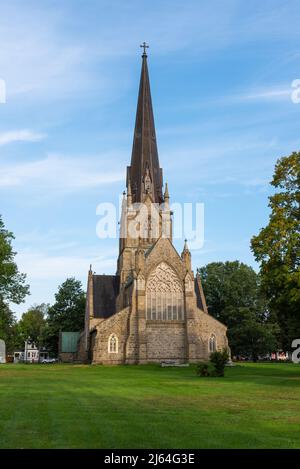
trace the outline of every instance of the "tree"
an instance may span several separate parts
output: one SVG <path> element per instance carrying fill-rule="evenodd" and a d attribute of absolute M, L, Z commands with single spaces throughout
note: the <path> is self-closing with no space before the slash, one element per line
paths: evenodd
<path fill-rule="evenodd" d="M 18 325 L 19 332 L 23 343 L 30 337 L 33 342 L 38 346 L 43 345 L 43 338 L 44 332 L 46 325 L 46 321 L 45 317 L 49 309 L 49 305 L 45 304 L 39 305 L 33 305 L 27 312 L 23 313 L 22 317 L 19 322 Z"/>
<path fill-rule="evenodd" d="M 279 323 L 281 332 L 281 345 L 286 350 L 290 350 L 292 340 L 299 337 L 300 329 L 300 200 L 300 152 L 294 152 L 289 156 L 280 158 L 277 162 L 271 184 L 275 189 L 275 193 L 269 197 L 269 206 L 271 210 L 268 225 L 260 230 L 259 234 L 251 239 L 251 247 L 256 259 L 260 264 L 260 270 L 263 290 L 268 299 L 270 310 Z"/>
<path fill-rule="evenodd" d="M 74 332 L 83 330 L 84 326 L 85 308 L 85 294 L 82 288 L 82 283 L 74 278 L 68 278 L 59 288 L 55 296 L 55 303 L 48 309 L 47 325 L 45 332 L 45 340 L 49 349 L 54 353 L 58 352 L 59 331 L 70 331 Z"/>
<path fill-rule="evenodd" d="M 269 313 L 265 298 L 261 293 L 260 278 L 253 268 L 238 261 L 231 262 L 215 262 L 198 269 L 201 278 L 209 312 L 217 319 L 227 325 L 229 342 L 233 355 L 245 354 L 252 357 L 253 361 L 257 359 L 258 355 L 263 355 L 276 349 L 277 341 L 278 327 Z"/>
<path fill-rule="evenodd" d="M 240 354 L 244 356 L 250 356 L 255 363 L 258 360 L 259 356 L 263 356 L 272 351 L 276 350 L 278 346 L 278 340 L 279 328 L 277 323 L 258 321 L 255 312 L 246 309 L 241 313 L 240 309 L 238 315 L 242 320 L 229 330 L 230 339 L 234 345 L 234 349 Z"/>
<path fill-rule="evenodd" d="M 6 229 L 0 215 L 0 298 L 6 302 L 12 302 L 18 304 L 24 301 L 25 296 L 29 294 L 29 286 L 25 284 L 26 275 L 19 272 L 16 264 L 14 258 L 17 253 L 13 251 L 12 244 L 12 240 L 14 239 L 14 235 Z"/>
<path fill-rule="evenodd" d="M 236 308 L 243 307 L 247 308 L 261 309 L 260 305 L 263 301 L 259 294 L 260 288 L 259 278 L 253 268 L 245 264 L 238 261 L 228 262 L 213 262 L 197 270 L 201 278 L 208 308 L 210 313 L 217 319 L 224 323 L 228 318 L 228 312 L 225 308 L 232 307 Z"/>
<path fill-rule="evenodd" d="M 26 278 L 25 274 L 20 273 L 14 259 L 16 254 L 13 250 L 12 243 L 14 235 L 6 229 L 0 215 L 0 338 L 4 339 L 6 343 L 7 351 L 12 352 L 18 342 L 18 333 L 16 319 L 8 304 L 10 302 L 18 304 L 24 301 L 25 296 L 29 293 L 29 287 L 25 282 Z"/>
<path fill-rule="evenodd" d="M 17 322 L 15 316 L 8 306 L 4 301 L 0 299 L 0 339 L 4 340 L 6 344 L 6 349 L 7 353 L 12 353 L 19 344 L 19 340 L 17 326 Z"/>

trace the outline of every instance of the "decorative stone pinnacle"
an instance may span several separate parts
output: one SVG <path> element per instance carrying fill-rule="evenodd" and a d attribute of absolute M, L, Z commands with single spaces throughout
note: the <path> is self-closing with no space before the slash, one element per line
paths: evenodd
<path fill-rule="evenodd" d="M 165 200 L 166 198 L 169 199 L 169 194 L 167 181 L 165 185 L 165 191 L 164 196 Z"/>

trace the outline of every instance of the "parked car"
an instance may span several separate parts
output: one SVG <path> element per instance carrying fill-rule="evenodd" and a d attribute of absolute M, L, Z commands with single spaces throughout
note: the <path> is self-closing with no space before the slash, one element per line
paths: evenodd
<path fill-rule="evenodd" d="M 51 364 L 56 363 L 57 360 L 54 358 L 45 358 L 41 360 L 41 363 L 44 364 Z"/>

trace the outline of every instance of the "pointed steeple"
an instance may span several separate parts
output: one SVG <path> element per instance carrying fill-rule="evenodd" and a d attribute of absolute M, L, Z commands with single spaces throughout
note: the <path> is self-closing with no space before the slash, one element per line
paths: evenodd
<path fill-rule="evenodd" d="M 137 109 L 131 161 L 131 165 L 127 169 L 127 187 L 130 180 L 133 202 L 142 202 L 146 194 L 150 195 L 155 203 L 162 203 L 162 170 L 159 165 L 159 160 L 157 146 L 154 120 L 147 62 L 146 46 L 145 42 L 142 46 L 144 50 L 142 57 L 142 66 L 140 82 Z"/>
<path fill-rule="evenodd" d="M 166 202 L 166 198 L 167 199 L 169 200 L 170 196 L 169 197 L 168 185 L 166 181 L 165 187 L 164 198 Z"/>

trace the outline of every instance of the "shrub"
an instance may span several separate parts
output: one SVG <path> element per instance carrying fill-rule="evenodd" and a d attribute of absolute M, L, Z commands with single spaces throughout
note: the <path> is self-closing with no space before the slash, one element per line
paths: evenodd
<path fill-rule="evenodd" d="M 219 351 L 213 352 L 210 356 L 210 362 L 202 362 L 197 365 L 197 375 L 201 377 L 223 377 L 224 375 L 225 366 L 229 358 L 229 354 L 225 348 L 223 351 Z"/>
<path fill-rule="evenodd" d="M 210 357 L 210 362 L 214 365 L 215 371 L 215 376 L 222 377 L 224 376 L 224 372 L 226 363 L 228 362 L 229 356 L 228 351 L 225 349 L 221 351 L 216 351 L 211 354 Z"/>
<path fill-rule="evenodd" d="M 214 368 L 211 363 L 207 362 L 202 362 L 197 365 L 197 375 L 201 377 L 207 377 L 212 376 L 213 371 L 214 373 Z"/>

